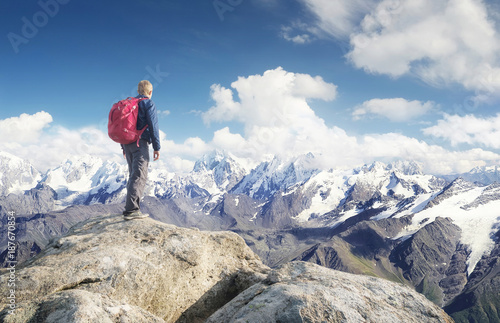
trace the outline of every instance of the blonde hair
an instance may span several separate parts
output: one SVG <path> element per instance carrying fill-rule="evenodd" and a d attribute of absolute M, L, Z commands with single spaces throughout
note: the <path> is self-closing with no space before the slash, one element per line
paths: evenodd
<path fill-rule="evenodd" d="M 138 93 L 141 95 L 150 96 L 150 92 L 152 92 L 153 88 L 152 84 L 147 80 L 143 80 L 139 82 L 138 87 Z"/>

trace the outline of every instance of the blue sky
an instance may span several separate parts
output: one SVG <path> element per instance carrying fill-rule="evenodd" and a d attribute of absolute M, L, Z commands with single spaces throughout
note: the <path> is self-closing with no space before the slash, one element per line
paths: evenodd
<path fill-rule="evenodd" d="M 286 0 L 98 1 L 46 0 L 23 2 L 8 0 L 1 2 L 3 40 L 0 44 L 2 67 L 0 75 L 0 133 L 12 139 L 0 148 L 31 161 L 41 169 L 53 167 L 69 155 L 88 153 L 117 160 L 119 154 L 105 137 L 107 112 L 115 101 L 135 93 L 137 81 L 148 78 L 155 87 L 153 98 L 160 112 L 160 127 L 163 134 L 163 162 L 174 171 L 188 170 L 195 159 L 215 148 L 223 149 L 254 162 L 273 154 L 294 155 L 310 151 L 323 156 L 324 167 L 349 166 L 379 160 L 412 159 L 422 162 L 427 170 L 436 173 L 462 172 L 476 166 L 497 165 L 500 159 L 500 118 L 497 114 L 500 94 L 499 8 L 494 2 L 471 0 L 414 1 L 410 0 Z"/>

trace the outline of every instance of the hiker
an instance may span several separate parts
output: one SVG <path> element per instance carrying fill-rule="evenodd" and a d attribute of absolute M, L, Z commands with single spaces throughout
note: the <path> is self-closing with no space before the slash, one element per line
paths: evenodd
<path fill-rule="evenodd" d="M 138 99 L 144 99 L 138 103 L 139 108 L 137 122 L 137 129 L 142 129 L 147 126 L 145 130 L 142 134 L 138 142 L 134 142 L 129 144 L 122 144 L 123 153 L 128 163 L 129 175 L 127 186 L 127 190 L 125 210 L 123 213 L 125 220 L 144 218 L 149 216 L 140 211 L 140 199 L 142 198 L 147 180 L 149 159 L 149 144 L 152 144 L 154 152 L 153 155 L 154 161 L 158 160 L 160 156 L 160 144 L 158 120 L 157 110 L 153 101 L 151 100 L 153 88 L 152 84 L 146 80 L 141 80 L 138 85 Z"/>

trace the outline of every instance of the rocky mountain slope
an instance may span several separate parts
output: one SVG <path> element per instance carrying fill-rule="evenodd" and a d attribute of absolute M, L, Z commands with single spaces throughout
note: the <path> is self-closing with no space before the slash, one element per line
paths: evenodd
<path fill-rule="evenodd" d="M 445 308 L 447 312 L 452 314 L 456 322 L 500 322 L 500 314 L 499 310 L 500 306 L 500 246 L 498 242 L 492 251 L 489 255 L 483 257 L 478 263 L 473 273 L 471 274 L 463 292 L 457 297 Z M 496 235 L 497 241 L 500 240 L 500 230 Z"/>
<path fill-rule="evenodd" d="M 120 216 L 109 215 L 84 221 L 73 227 L 68 234 L 55 240 L 35 258 L 16 268 L 15 275 L 20 278 L 12 288 L 7 286 L 11 273 L 7 269 L 0 276 L 0 290 L 3 295 L 15 294 L 15 308 L 3 297 L 0 304 L 0 317 L 3 322 L 117 322 L 255 322 L 263 320 L 267 322 L 323 321 L 332 322 L 386 321 L 397 322 L 452 322 L 451 318 L 441 309 L 410 288 L 381 279 L 357 276 L 302 262 L 294 262 L 272 271 L 260 261 L 239 236 L 230 232 L 204 232 L 194 229 L 181 228 L 148 219 L 125 222 Z"/>
<path fill-rule="evenodd" d="M 495 180 L 496 168 L 478 168 L 457 178 L 442 178 L 424 173 L 418 163 L 401 161 L 392 164 L 374 163 L 350 169 L 318 169 L 314 154 L 310 154 L 286 160 L 276 157 L 250 169 L 229 153 L 216 151 L 199 159 L 189 174 L 172 174 L 161 168 L 152 168 L 146 196 L 143 201 L 143 209 L 155 219 L 181 227 L 195 227 L 201 230 L 226 230 L 238 233 L 265 264 L 272 267 L 281 266 L 291 261 L 306 261 L 342 271 L 379 277 L 411 286 L 458 317 L 491 312 L 499 297 L 486 288 L 497 280 L 494 258 L 499 243 L 500 213 L 500 185 Z M 124 190 L 125 171 L 122 165 L 105 162 L 88 156 L 76 157 L 42 175 L 36 187 L 21 193 L 0 197 L 0 214 L 14 209 L 18 217 L 19 229 L 18 251 L 20 259 L 26 259 L 40 251 L 55 236 L 63 234 L 75 223 L 104 212 L 120 213 Z M 0 238 L 7 229 L 5 220 L 0 228 Z M 6 239 L 0 241 L 0 251 L 6 249 Z M 68 203 L 80 205 L 64 209 Z M 5 170 L 17 164 L 8 162 Z M 500 321 L 488 313 L 494 323 Z M 6 251 L 0 257 L 4 264 Z M 472 182 L 465 178 L 482 180 Z"/>

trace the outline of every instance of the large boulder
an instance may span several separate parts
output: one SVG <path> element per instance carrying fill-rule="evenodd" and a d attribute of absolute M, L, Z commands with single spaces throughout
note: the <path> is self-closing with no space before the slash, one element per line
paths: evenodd
<path fill-rule="evenodd" d="M 266 280 L 256 284 L 239 295 L 207 319 L 206 323 L 233 322 L 264 322 L 268 323 L 279 322 L 295 323 L 304 322 L 408 322 L 450 322 L 454 322 L 444 311 L 420 294 L 404 285 L 377 278 L 340 272 L 307 262 L 291 262 L 271 272 Z"/>
<path fill-rule="evenodd" d="M 37 318 L 70 317 L 76 303 L 86 307 L 100 304 L 95 312 L 103 312 L 102 308 L 122 306 L 138 307 L 168 322 L 201 322 L 242 291 L 264 278 L 269 270 L 237 234 L 229 232 L 203 232 L 196 229 L 181 228 L 148 219 L 124 221 L 122 216 L 112 215 L 87 220 L 76 225 L 64 236 L 54 241 L 36 257 L 15 269 L 16 280 L 15 288 L 16 310 L 14 315 L 8 315 L 9 305 L 6 298 L 2 298 L 0 320 L 15 322 L 26 322 L 41 321 Z M 1 295 L 10 295 L 8 284 L 11 275 L 8 271 L 0 277 Z M 82 293 L 68 295 L 60 293 L 73 290 L 84 291 L 99 295 L 94 298 Z M 51 306 L 57 299 L 64 299 L 68 307 Z M 89 322 L 85 317 L 81 317 L 68 322 Z M 90 313 L 82 309 L 77 313 Z M 110 305 L 102 305 L 105 299 Z M 47 322 L 62 322 L 57 319 Z"/>

